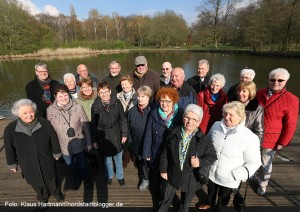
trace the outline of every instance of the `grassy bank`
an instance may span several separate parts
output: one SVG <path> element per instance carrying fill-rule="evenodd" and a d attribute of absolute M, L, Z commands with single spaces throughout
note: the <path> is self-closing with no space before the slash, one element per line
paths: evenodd
<path fill-rule="evenodd" d="M 78 47 L 70 48 L 59 48 L 55 49 L 45 48 L 33 53 L 13 55 L 0 55 L 0 60 L 13 59 L 26 59 L 39 58 L 43 58 L 64 57 L 62 58 L 69 57 L 88 56 L 93 55 L 106 54 L 110 54 L 127 53 L 131 51 L 186 51 L 199 52 L 222 53 L 244 53 L 254 55 L 286 57 L 296 58 L 300 58 L 300 51 L 291 51 L 287 53 L 273 52 L 264 50 L 266 51 L 253 52 L 250 47 L 221 46 L 220 45 L 217 49 L 211 46 L 207 46 L 203 47 L 194 45 L 189 48 L 185 46 L 179 46 L 159 48 L 149 47 L 129 47 L 125 49 L 102 49 L 102 50 L 87 48 Z"/>

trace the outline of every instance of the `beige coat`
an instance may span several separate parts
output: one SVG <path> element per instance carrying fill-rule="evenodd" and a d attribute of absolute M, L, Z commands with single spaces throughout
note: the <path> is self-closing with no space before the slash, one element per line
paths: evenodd
<path fill-rule="evenodd" d="M 82 106 L 78 104 L 73 100 L 72 100 L 66 105 L 62 107 L 58 106 L 56 99 L 53 104 L 48 107 L 47 112 L 47 118 L 51 123 L 53 127 L 57 134 L 63 155 L 70 155 L 78 153 L 86 149 L 86 146 L 91 146 L 92 144 L 88 118 Z M 75 137 L 68 137 L 67 132 L 69 126 L 68 122 L 70 122 L 70 127 L 74 128 L 75 132 Z"/>

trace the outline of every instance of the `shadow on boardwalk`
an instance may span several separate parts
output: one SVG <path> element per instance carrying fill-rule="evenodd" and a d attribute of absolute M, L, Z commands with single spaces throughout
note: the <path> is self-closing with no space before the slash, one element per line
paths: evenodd
<path fill-rule="evenodd" d="M 120 187 L 116 179 L 114 177 L 112 185 L 106 186 L 105 179 L 101 160 L 99 160 L 99 165 L 97 169 L 91 169 L 94 184 L 93 189 L 87 190 L 82 184 L 78 191 L 73 191 L 71 188 L 70 174 L 62 159 L 58 164 L 61 178 L 62 191 L 65 196 L 64 202 L 57 203 L 53 197 L 50 197 L 49 202 L 55 204 L 43 210 L 47 212 L 61 211 L 63 212 L 72 210 L 73 212 L 82 211 L 95 211 L 100 209 L 104 209 L 108 212 L 113 211 L 131 211 L 136 212 L 141 211 L 145 212 L 152 211 L 151 204 L 151 197 L 148 191 L 141 192 L 137 188 L 137 172 L 131 162 L 124 171 L 126 183 L 125 187 Z M 251 187 L 248 191 L 247 200 L 247 212 L 295 211 L 300 211 L 300 128 L 300 124 L 298 120 L 298 127 L 290 146 L 277 154 L 273 164 L 273 171 L 270 183 L 267 190 L 267 195 L 261 197 L 255 193 L 257 186 L 255 182 L 251 183 Z M 0 211 L 33 211 L 37 208 L 29 204 L 38 204 L 36 201 L 36 195 L 32 188 L 26 183 L 19 173 L 13 173 L 9 171 L 6 165 L 5 154 L 2 135 L 5 127 L 11 120 L 4 119 L 0 121 Z M 194 197 L 190 211 L 197 211 L 195 205 L 205 201 L 207 188 L 204 186 L 203 191 Z M 85 204 L 83 203 L 91 204 L 85 207 L 74 207 L 78 204 Z M 56 207 L 58 204 L 69 207 Z M 231 205 L 227 211 L 232 211 Z M 241 193 L 246 186 L 243 185 Z M 169 211 L 175 211 L 172 207 Z"/>

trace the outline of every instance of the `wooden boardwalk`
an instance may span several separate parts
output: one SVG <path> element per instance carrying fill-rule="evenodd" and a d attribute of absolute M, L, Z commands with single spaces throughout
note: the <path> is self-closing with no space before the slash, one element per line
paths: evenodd
<path fill-rule="evenodd" d="M 86 190 L 82 184 L 78 191 L 72 191 L 70 183 L 70 174 L 62 160 L 58 164 L 62 180 L 62 191 L 65 196 L 65 200 L 61 204 L 69 207 L 57 207 L 53 206 L 45 208 L 45 211 L 71 211 L 94 211 L 102 208 L 108 211 L 151 211 L 152 202 L 149 191 L 139 191 L 137 188 L 137 172 L 130 161 L 124 171 L 126 183 L 125 187 L 120 187 L 115 177 L 111 186 L 106 186 L 102 166 L 95 170 L 91 170 L 94 185 L 92 189 Z M 290 146 L 286 148 L 281 152 L 277 154 L 273 164 L 273 171 L 270 184 L 267 188 L 267 195 L 260 197 L 255 192 L 257 186 L 255 182 L 251 183 L 251 187 L 248 191 L 247 200 L 247 211 L 271 211 L 300 211 L 300 121 L 299 119 L 297 131 Z M 13 173 L 9 171 L 6 165 L 3 137 L 3 131 L 6 126 L 11 120 L 5 119 L 0 121 L 0 211 L 34 211 L 36 207 L 30 207 L 36 205 L 36 195 L 34 191 L 26 182 L 22 177 L 20 173 Z M 190 211 L 197 211 L 194 205 L 205 199 L 205 193 L 201 192 L 194 197 Z M 78 204 L 82 204 L 89 203 L 87 207 L 72 207 Z M 49 203 L 57 203 L 53 197 L 50 196 Z M 233 211 L 229 205 L 228 211 Z M 206 186 L 202 189 L 206 192 Z M 170 211 L 174 211 L 171 207 Z M 244 184 L 242 190 L 244 189 Z"/>

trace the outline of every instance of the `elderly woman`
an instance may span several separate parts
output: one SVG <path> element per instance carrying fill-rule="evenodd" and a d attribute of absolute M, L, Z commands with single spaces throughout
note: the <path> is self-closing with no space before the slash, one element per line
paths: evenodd
<path fill-rule="evenodd" d="M 225 84 L 225 79 L 224 75 L 218 73 L 211 76 L 208 87 L 205 90 L 198 93 L 198 105 L 202 107 L 204 113 L 202 121 L 200 125 L 201 126 L 199 126 L 203 133 L 207 134 L 214 123 L 222 119 L 222 109 L 223 105 L 227 103 L 227 97 L 226 93 L 222 90 Z"/>
<path fill-rule="evenodd" d="M 64 83 L 68 88 L 70 96 L 71 94 L 72 99 L 77 99 L 78 97 L 79 88 L 80 87 L 76 86 L 76 81 L 75 76 L 71 73 L 66 73 L 63 77 Z"/>
<path fill-rule="evenodd" d="M 164 142 L 164 147 L 161 154 L 160 167 L 160 174 L 163 179 L 167 181 L 163 201 L 160 207 L 159 211 L 168 211 L 170 205 L 177 189 L 181 189 L 181 200 L 180 211 L 188 211 L 191 202 L 196 190 L 201 188 L 203 182 L 199 182 L 199 170 L 208 169 L 217 158 L 214 148 L 211 142 L 205 139 L 205 135 L 197 129 L 203 117 L 203 112 L 202 108 L 194 104 L 189 104 L 184 111 L 182 127 L 178 126 L 171 131 L 167 136 Z"/>
<path fill-rule="evenodd" d="M 85 111 L 89 121 L 91 121 L 91 108 L 93 103 L 97 96 L 97 90 L 93 88 L 93 82 L 91 79 L 87 78 L 82 78 L 78 83 L 80 90 L 78 94 L 78 98 L 75 101 L 84 108 Z"/>
<path fill-rule="evenodd" d="M 227 93 L 228 101 L 228 102 L 232 101 L 236 101 L 237 99 L 236 90 L 237 92 L 237 85 L 238 87 L 239 83 L 253 81 L 253 80 L 255 76 L 255 71 L 252 69 L 244 68 L 246 69 L 242 69 L 240 73 L 240 82 L 230 87 Z"/>
<path fill-rule="evenodd" d="M 208 204 L 203 204 L 198 207 L 198 209 L 207 209 L 215 205 L 217 195 L 218 195 L 218 199 L 215 211 L 221 212 L 224 211 L 230 199 L 230 196 L 233 190 L 238 188 L 242 180 L 245 180 L 250 176 L 254 174 L 261 164 L 260 153 L 260 144 L 258 136 L 245 126 L 246 113 L 245 115 L 245 107 L 241 102 L 234 101 L 224 105 L 223 110 L 223 118 L 221 121 L 217 121 L 212 127 L 208 134 L 208 138 L 213 144 L 217 154 L 218 158 L 211 167 L 209 175 L 208 192 Z"/>
<path fill-rule="evenodd" d="M 7 164 L 9 169 L 14 172 L 16 172 L 19 165 L 22 170 L 22 176 L 26 179 L 27 183 L 33 187 L 37 194 L 37 199 L 39 202 L 48 203 L 49 192 L 59 201 L 63 199 L 63 195 L 58 191 L 56 184 L 56 177 L 55 160 L 58 160 L 61 155 L 61 152 L 56 134 L 50 123 L 45 118 L 36 116 L 37 108 L 35 103 L 28 99 L 20 99 L 13 104 L 12 110 L 12 114 L 18 117 L 18 119 L 10 123 L 4 130 L 4 140 Z"/>
<path fill-rule="evenodd" d="M 117 94 L 117 98 L 119 99 L 122 104 L 125 114 L 127 114 L 128 110 L 131 108 L 136 104 L 137 100 L 137 95 L 134 88 L 132 87 L 133 85 L 133 78 L 132 78 L 128 75 L 121 77 L 120 82 L 121 88 L 122 86 L 122 91 Z"/>
<path fill-rule="evenodd" d="M 264 116 L 263 107 L 259 104 L 257 99 L 255 98 L 256 92 L 256 86 L 254 82 L 252 81 L 244 81 L 246 82 L 242 82 L 237 86 L 236 97 L 237 95 L 237 100 L 245 105 L 246 117 L 245 126 L 248 128 L 255 134 L 259 137 L 260 141 L 262 141 L 263 137 L 263 120 Z"/>
<path fill-rule="evenodd" d="M 116 172 L 116 176 L 120 186 L 124 186 L 125 184 L 123 167 L 122 160 L 122 144 L 126 143 L 128 131 L 127 121 L 121 102 L 113 95 L 111 95 L 111 88 L 107 82 L 102 82 L 98 84 L 98 96 L 95 100 L 92 106 L 92 119 L 91 123 L 93 143 L 98 143 L 100 153 L 103 155 L 104 159 L 105 171 L 107 183 L 109 186 L 112 182 L 112 179 L 114 175 L 114 172 L 113 159 L 115 163 Z"/>
<path fill-rule="evenodd" d="M 86 151 L 90 151 L 92 147 L 91 137 L 88 118 L 82 106 L 76 103 L 74 100 L 70 99 L 67 86 L 60 84 L 55 87 L 54 92 L 55 98 L 56 98 L 54 103 L 48 107 L 47 112 L 47 117 L 57 134 L 62 152 L 64 160 L 71 172 L 73 177 L 73 189 L 76 190 L 80 187 L 81 180 L 84 180 L 84 184 L 86 188 L 90 188 L 92 184 L 91 183 L 89 174 L 88 169 L 86 157 Z"/>
<path fill-rule="evenodd" d="M 167 135 L 169 128 L 177 126 L 181 124 L 183 112 L 182 109 L 178 108 L 177 104 L 179 97 L 177 90 L 170 87 L 163 87 L 158 90 L 156 95 L 156 99 L 159 103 L 158 107 L 155 108 L 151 113 L 147 122 L 147 125 L 145 133 L 143 151 L 143 158 L 147 160 L 150 166 L 149 175 L 149 187 L 152 198 L 154 210 L 158 209 L 161 198 L 161 188 L 160 190 L 162 180 L 159 173 L 159 164 L 160 156 L 162 145 L 163 138 Z"/>
<path fill-rule="evenodd" d="M 149 104 L 149 102 L 152 96 L 152 91 L 150 87 L 146 86 L 141 86 L 143 87 L 138 88 L 137 93 L 137 105 L 136 105 L 128 111 L 127 118 L 128 116 L 129 135 L 128 139 L 130 155 L 133 162 L 138 171 L 139 180 L 141 183 L 138 188 L 140 190 L 144 190 L 149 186 L 149 181 L 148 174 L 149 170 L 144 159 L 142 158 L 143 148 L 143 143 L 145 131 L 146 123 L 151 112 L 153 108 L 153 105 Z"/>
<path fill-rule="evenodd" d="M 299 109 L 299 98 L 286 90 L 286 84 L 290 77 L 289 72 L 285 69 L 279 68 L 269 72 L 269 87 L 262 89 L 257 92 L 257 98 L 259 102 L 264 108 L 264 138 L 262 144 L 262 165 L 258 173 L 258 178 L 259 186 L 257 192 L 260 196 L 266 194 L 266 188 L 270 179 L 272 170 L 272 164 L 276 151 L 282 150 L 284 146 L 288 146 L 293 137 L 296 129 Z"/>
<path fill-rule="evenodd" d="M 85 109 L 84 110 L 88 118 L 88 121 L 91 122 L 91 108 L 93 103 L 97 96 L 97 89 L 93 87 L 93 81 L 89 78 L 83 78 L 78 82 L 78 87 L 79 85 L 80 89 L 78 93 L 78 98 L 74 100 Z M 90 165 L 91 165 L 92 171 L 95 174 L 99 171 L 98 164 L 99 158 L 98 160 L 99 155 L 96 149 L 93 149 L 87 153 L 87 157 Z"/>

